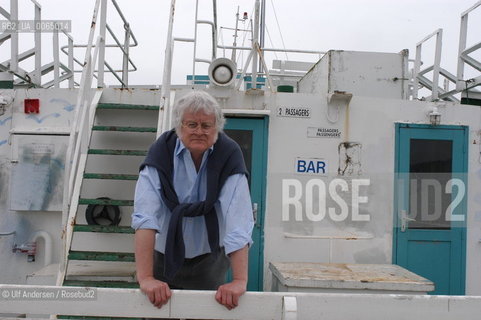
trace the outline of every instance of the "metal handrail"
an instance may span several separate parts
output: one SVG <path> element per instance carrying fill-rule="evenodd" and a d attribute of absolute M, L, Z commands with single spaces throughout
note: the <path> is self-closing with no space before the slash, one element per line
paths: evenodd
<path fill-rule="evenodd" d="M 98 36 L 93 60 L 91 53 L 97 21 L 97 14 L 98 14 L 101 0 L 96 0 L 89 35 L 87 47 L 85 54 L 83 70 L 78 94 L 73 122 L 71 129 L 65 163 L 65 181 L 68 181 L 64 185 L 62 213 L 62 229 L 63 247 L 62 254 L 59 265 L 59 272 L 57 278 L 57 284 L 61 286 L 66 272 L 67 264 L 68 251 L 70 247 L 72 227 L 68 222 L 72 216 L 72 209 L 76 206 L 71 206 L 72 196 L 74 187 L 77 183 L 76 174 L 80 159 L 80 146 L 83 138 L 85 139 L 84 129 L 85 119 L 88 115 L 88 107 L 91 101 L 89 93 L 93 77 L 92 70 L 97 58 L 100 39 Z"/>
<path fill-rule="evenodd" d="M 433 71 L 433 75 L 432 86 L 428 87 L 432 92 L 431 100 L 437 100 L 439 97 L 439 87 L 438 83 L 439 81 L 440 67 L 442 44 L 442 39 L 443 29 L 438 29 L 434 31 L 434 32 L 427 36 L 416 44 L 416 57 L 414 65 L 413 75 L 413 79 L 414 83 L 412 93 L 415 100 L 418 96 L 418 91 L 420 82 L 420 78 L 423 77 L 422 74 L 426 73 L 426 70 L 420 70 L 421 63 L 421 59 L 422 45 L 429 40 L 435 36 L 436 36 L 435 57 L 433 66 L 429 67 Z M 427 82 L 423 82 L 424 84 Z"/>
<path fill-rule="evenodd" d="M 466 48 L 467 43 L 468 23 L 468 17 L 471 12 L 477 8 L 481 6 L 481 1 L 479 1 L 467 10 L 461 14 L 460 35 L 459 45 L 456 88 L 458 92 L 472 88 L 476 86 L 481 85 L 481 76 L 468 80 L 464 79 L 464 67 L 466 63 L 475 69 L 481 72 L 481 63 L 473 58 L 468 56 L 468 54 L 481 48 L 481 42 L 474 45 L 469 48 Z"/>
<path fill-rule="evenodd" d="M 104 66 L 116 77 L 123 86 L 127 86 L 126 70 L 123 71 L 122 79 L 105 59 L 105 47 L 120 47 L 124 55 L 124 66 L 128 66 L 129 61 L 137 69 L 128 56 L 128 48 L 138 44 L 128 24 L 115 1 L 111 0 L 124 21 L 124 28 L 126 28 L 126 42 L 124 47 L 113 33 L 106 21 L 107 0 L 96 0 L 87 44 L 81 47 L 86 47 L 81 80 L 70 137 L 66 158 L 65 178 L 67 182 L 64 187 L 62 226 L 63 247 L 61 261 L 57 278 L 57 285 L 62 284 L 66 272 L 68 252 L 71 244 L 73 229 L 78 203 L 78 192 L 80 192 L 81 173 L 83 172 L 92 129 L 94 114 L 102 92 L 98 90 L 92 97 L 91 88 L 94 77 L 97 77 L 97 87 L 101 88 L 103 84 L 103 78 Z M 117 45 L 105 45 L 105 36 L 106 30 L 112 35 Z M 96 29 L 99 24 L 99 33 L 94 44 Z M 69 63 L 79 62 L 72 58 Z M 98 15 L 101 20 L 97 25 Z M 134 41 L 130 46 L 130 39 Z M 98 71 L 94 68 L 98 64 Z M 92 57 L 92 48 L 94 51 Z"/>
<path fill-rule="evenodd" d="M 138 46 L 138 42 L 129 24 L 116 1 L 117 0 L 110 0 L 118 13 L 124 24 L 125 35 L 124 42 L 122 44 L 107 22 L 103 20 L 105 16 L 101 15 L 100 29 L 100 33 L 103 41 L 99 42 L 101 59 L 104 63 L 100 63 L 98 68 L 94 70 L 93 78 L 94 76 L 98 81 L 97 87 L 103 87 L 103 73 L 110 72 L 121 84 L 123 88 L 128 86 L 127 76 L 128 72 L 133 72 L 139 70 L 130 57 L 128 48 Z M 124 56 L 124 62 L 121 69 L 115 69 L 110 66 L 110 64 L 105 61 L 105 48 L 119 48 Z M 73 62 L 83 68 L 79 69 L 75 69 L 71 72 L 76 73 L 84 72 L 83 71 L 84 64 L 74 57 Z M 102 36 L 106 31 L 108 31 L 115 43 L 113 44 L 106 44 L 105 36 Z M 77 44 L 72 47 L 75 48 L 87 48 L 88 45 Z M 65 54 L 67 54 L 66 50 L 68 46 L 64 46 L 59 49 Z M 107 0 L 105 2 L 101 7 L 106 9 L 106 4 Z M 121 78 L 117 73 L 123 73 Z M 92 49 L 97 46 L 92 44 Z M 100 67 L 100 65 L 104 65 L 105 67 Z M 102 10 L 101 14 L 104 14 Z"/>
<path fill-rule="evenodd" d="M 59 83 L 69 79 L 69 88 L 73 88 L 75 83 L 73 77 L 73 52 L 72 48 L 73 42 L 73 38 L 64 30 L 60 30 L 56 28 L 53 34 L 53 53 L 54 57 L 53 68 L 51 68 L 51 62 L 44 66 L 41 65 L 41 37 L 40 30 L 35 30 L 35 47 L 19 54 L 18 50 L 19 34 L 15 32 L 8 36 L 4 36 L 0 45 L 7 39 L 11 39 L 11 58 L 2 64 L 1 70 L 10 72 L 22 81 L 15 84 L 29 84 L 38 87 L 49 87 L 53 85 L 59 88 Z M 60 31 L 68 38 L 68 45 L 64 47 L 69 49 L 65 53 L 68 57 L 68 67 L 61 63 L 58 55 L 59 51 L 58 44 L 58 37 Z M 0 12 L 5 17 L 10 21 L 18 20 L 18 0 L 11 0 L 10 13 L 3 9 Z M 19 67 L 19 62 L 34 56 L 35 60 L 35 64 L 34 71 L 29 72 Z M 34 22 L 41 21 L 41 6 L 36 0 L 30 0 L 34 5 Z M 41 80 L 43 75 L 53 71 L 54 75 L 54 80 L 42 85 Z M 65 72 L 60 75 L 60 68 Z M 4 67 L 9 64 L 9 67 Z"/>
<path fill-rule="evenodd" d="M 420 41 L 416 47 L 416 57 L 414 67 L 412 71 L 413 73 L 412 95 L 414 99 L 418 98 L 418 88 L 424 87 L 432 91 L 432 95 L 426 98 L 432 100 L 436 100 L 440 99 L 460 102 L 454 95 L 481 85 L 481 76 L 470 79 L 464 79 L 464 68 L 466 63 L 476 70 L 481 71 L 481 63 L 474 58 L 468 55 L 475 51 L 481 49 L 481 41 L 467 48 L 468 20 L 469 13 L 481 6 L 481 1 L 479 1 L 461 14 L 461 20 L 459 46 L 458 56 L 457 75 L 455 76 L 440 66 L 442 39 L 442 29 L 437 30 Z M 427 67 L 423 70 L 420 69 L 421 63 L 421 47 L 424 42 L 436 35 L 436 39 L 435 60 L 433 65 Z M 441 88 L 438 83 L 440 74 L 445 80 L 444 88 Z M 433 79 L 431 80 L 423 75 L 433 70 Z M 455 83 L 455 89 L 449 89 L 449 83 Z"/>

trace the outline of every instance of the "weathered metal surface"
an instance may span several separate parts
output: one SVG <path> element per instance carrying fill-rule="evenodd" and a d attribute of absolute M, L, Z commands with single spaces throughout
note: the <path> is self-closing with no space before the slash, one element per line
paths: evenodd
<path fill-rule="evenodd" d="M 382 290 L 397 291 L 428 292 L 434 290 L 434 286 L 432 282 L 411 272 L 397 265 L 381 264 L 353 264 L 331 263 L 270 263 L 269 267 L 273 274 L 282 285 L 289 287 L 300 289 L 304 288 L 335 289 Z"/>

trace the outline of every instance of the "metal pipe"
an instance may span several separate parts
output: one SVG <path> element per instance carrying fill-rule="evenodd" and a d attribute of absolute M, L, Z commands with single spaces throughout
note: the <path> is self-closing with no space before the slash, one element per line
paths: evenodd
<path fill-rule="evenodd" d="M 124 24 L 128 24 L 128 23 L 122 12 L 120 8 L 115 0 L 111 0 L 112 2 L 112 3 L 116 9 L 124 23 Z M 138 45 L 138 42 L 133 32 L 131 30 L 130 34 L 134 43 L 134 44 L 130 45 L 133 47 Z"/>
<path fill-rule="evenodd" d="M 101 39 L 100 43 L 98 63 L 98 76 L 97 87 L 99 88 L 104 87 L 104 70 L 105 54 L 106 32 L 106 26 L 107 4 L 107 0 L 101 0 L 100 22 L 99 33 Z M 93 65 L 95 65 L 95 60 L 93 60 Z"/>
<path fill-rule="evenodd" d="M 11 44 L 10 42 L 11 49 L 10 70 L 11 71 L 15 73 L 17 73 L 18 69 L 18 47 L 19 33 L 14 31 L 11 35 Z M 10 20 L 13 21 L 17 21 L 18 19 L 18 1 L 16 0 L 10 0 Z"/>
<path fill-rule="evenodd" d="M 35 48 L 35 68 L 34 83 L 39 86 L 41 86 L 41 33 L 39 29 L 35 28 L 34 38 Z M 34 17 L 35 24 L 36 26 L 37 22 L 41 21 L 41 7 L 36 5 L 35 10 Z"/>
<path fill-rule="evenodd" d="M 0 232 L 0 236 L 7 236 L 16 234 L 16 233 L 15 229 L 14 231 L 8 232 Z"/>
<path fill-rule="evenodd" d="M 71 73 L 71 75 L 69 79 L 69 88 L 74 88 L 75 81 L 74 76 L 74 68 L 73 43 L 73 39 L 69 38 L 68 41 L 68 67 Z"/>
<path fill-rule="evenodd" d="M 31 238 L 30 242 L 37 242 L 38 239 L 43 239 L 44 241 L 45 246 L 44 261 L 44 266 L 49 266 L 52 262 L 53 242 L 51 237 L 49 233 L 45 231 L 36 231 Z"/>
<path fill-rule="evenodd" d="M 256 0 L 255 4 L 254 23 L 254 32 L 252 44 L 253 55 L 252 60 L 252 83 L 251 87 L 252 89 L 256 89 L 257 85 L 257 75 L 258 57 L 257 48 L 258 44 L 259 30 L 259 19 L 260 1 Z"/>
<path fill-rule="evenodd" d="M 196 63 L 195 58 L 196 60 L 197 43 L 196 42 L 197 38 L 197 34 L 198 16 L 198 0 L 196 0 L 195 12 L 195 16 L 194 35 L 193 56 L 192 67 L 192 74 L 193 84 L 195 84 L 195 71 Z"/>
<path fill-rule="evenodd" d="M 59 63 L 60 65 L 59 56 L 59 37 L 58 30 L 56 27 L 53 34 L 53 48 L 54 68 L 54 86 L 55 88 L 59 88 L 59 78 L 60 72 Z"/>
<path fill-rule="evenodd" d="M 259 46 L 261 54 L 262 54 L 265 43 L 265 15 L 266 7 L 265 9 L 266 3 L 265 5 L 265 0 L 261 0 L 261 10 L 260 15 L 261 13 L 260 20 L 260 37 Z M 263 66 L 261 63 L 259 66 L 259 72 L 262 72 Z M 261 62 L 260 59 L 259 62 Z"/>
<path fill-rule="evenodd" d="M 128 87 L 128 71 L 129 51 L 130 37 L 131 31 L 130 26 L 131 25 L 128 24 L 124 25 L 125 29 L 125 31 L 124 50 L 123 61 L 123 68 L 122 81 L 125 85 L 125 87 Z"/>
<path fill-rule="evenodd" d="M 216 60 L 217 52 L 218 37 L 217 30 L 217 7 L 216 0 L 212 0 L 213 2 L 213 25 L 212 44 L 212 61 Z"/>
<path fill-rule="evenodd" d="M 264 49 L 261 51 L 277 52 L 300 53 L 311 54 L 317 54 L 321 55 L 322 54 L 326 54 L 326 52 L 324 51 L 305 50 L 291 49 L 271 48 L 270 48 L 262 48 Z M 228 46 L 218 45 L 217 48 L 222 49 L 229 49 L 244 50 L 248 51 L 252 50 L 252 47 L 240 47 Z"/>
<path fill-rule="evenodd" d="M 236 16 L 236 22 L 234 32 L 234 38 L 233 47 L 232 51 L 231 60 L 235 62 L 236 60 L 236 52 L 238 32 L 239 13 L 239 7 L 238 5 Z"/>
<path fill-rule="evenodd" d="M 433 83 L 432 96 L 432 100 L 437 100 L 439 97 L 439 80 L 440 66 L 441 58 L 442 42 L 442 38 L 443 30 L 439 29 L 437 33 L 436 42 L 434 67 L 433 72 Z"/>
<path fill-rule="evenodd" d="M 174 19 L 175 9 L 175 0 L 171 0 L 171 1 L 168 30 L 166 47 L 165 51 L 164 64 L 163 77 L 161 89 L 161 97 L 159 105 L 160 106 L 159 111 L 157 130 L 157 138 L 161 134 L 166 127 L 167 123 L 166 115 L 167 113 L 165 109 L 169 107 L 170 101 L 171 71 L 172 67 L 172 63 L 173 39 L 172 35 Z"/>

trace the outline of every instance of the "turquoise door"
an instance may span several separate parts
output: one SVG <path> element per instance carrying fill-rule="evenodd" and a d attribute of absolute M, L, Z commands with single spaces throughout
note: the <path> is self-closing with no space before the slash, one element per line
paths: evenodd
<path fill-rule="evenodd" d="M 430 294 L 462 295 L 465 293 L 465 270 L 466 234 L 467 162 L 468 128 L 463 126 L 436 126 L 404 124 L 396 124 L 396 182 L 393 262 L 434 282 L 436 290 Z"/>
<path fill-rule="evenodd" d="M 254 242 L 249 251 L 249 272 L 248 291 L 261 291 L 263 287 L 263 228 L 265 201 L 266 169 L 267 157 L 267 121 L 263 118 L 228 118 L 224 129 L 225 133 L 238 142 L 242 150 L 248 171 L 249 171 L 249 182 L 253 207 L 253 212 L 255 220 L 255 224 L 252 236 Z"/>

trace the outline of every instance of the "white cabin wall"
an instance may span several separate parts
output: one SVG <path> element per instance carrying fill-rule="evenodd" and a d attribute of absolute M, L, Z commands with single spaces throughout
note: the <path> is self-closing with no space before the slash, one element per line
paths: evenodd
<path fill-rule="evenodd" d="M 267 203 L 265 221 L 265 244 L 264 248 L 265 266 L 264 289 L 269 291 L 271 278 L 268 268 L 269 262 L 288 262 L 292 261 L 350 263 L 392 263 L 395 142 L 395 122 L 403 122 L 426 124 L 428 120 L 427 114 L 436 103 L 362 97 L 354 96 L 349 105 L 349 119 L 346 119 L 346 106 L 341 106 L 339 120 L 334 124 L 329 123 L 326 118 L 327 94 L 298 94 L 276 93 L 267 101 L 271 112 L 269 132 Z M 299 179 L 304 189 L 308 180 L 316 178 L 323 180 L 327 184 L 336 177 L 349 179 L 370 179 L 370 186 L 363 189 L 369 203 L 360 205 L 360 213 L 370 215 L 370 222 L 334 222 L 327 216 L 321 221 L 312 222 L 306 219 L 304 195 L 301 200 L 303 205 L 302 216 L 303 221 L 294 221 L 293 206 L 290 207 L 290 221 L 282 221 L 282 179 Z M 481 114 L 479 107 L 459 105 L 441 102 L 437 104 L 442 116 L 441 124 L 467 125 L 470 129 L 469 172 L 475 172 L 468 179 L 468 213 L 466 294 L 481 294 L 481 276 L 475 271 L 481 262 L 481 253 L 479 241 L 481 237 L 481 192 L 481 174 L 479 136 Z M 344 141 L 357 142 L 362 144 L 360 171 L 349 177 L 339 177 L 337 172 L 339 161 L 338 145 Z M 327 176 L 303 175 L 294 172 L 296 157 L 326 159 L 328 165 Z M 313 115 L 308 119 L 277 116 L 277 106 L 310 107 Z M 307 138 L 307 127 L 338 128 L 342 133 L 340 138 Z M 347 239 L 327 239 L 330 237 L 343 237 Z M 344 194 L 344 198 L 350 198 L 350 192 Z M 473 138 L 477 138 L 477 145 L 472 144 Z M 327 207 L 334 205 L 327 199 Z M 331 105 L 330 112 L 335 111 Z"/>
<path fill-rule="evenodd" d="M 27 262 L 27 255 L 23 253 L 12 253 L 14 242 L 18 245 L 28 242 L 36 231 L 46 231 L 52 239 L 52 263 L 58 263 L 61 244 L 60 236 L 62 212 L 58 211 L 10 211 L 12 198 L 11 194 L 12 172 L 14 165 L 11 160 L 16 158 L 15 144 L 19 137 L 26 143 L 30 136 L 33 141 L 42 137 L 48 140 L 53 136 L 47 135 L 36 135 L 35 131 L 69 130 L 75 109 L 77 90 L 73 89 L 18 89 L 14 90 L 1 90 L 0 94 L 9 96 L 14 98 L 13 103 L 6 109 L 6 113 L 0 117 L 0 232 L 16 231 L 16 235 L 4 236 L 0 237 L 0 283 L 26 283 L 26 276 L 44 268 L 44 262 L 45 244 L 43 240 L 38 241 L 36 260 L 32 262 Z M 24 114 L 24 98 L 40 99 L 40 114 Z M 65 164 L 58 159 L 53 160 L 58 161 L 57 171 L 49 174 L 63 176 L 63 168 Z M 32 131 L 32 135 L 10 134 L 11 130 Z M 57 151 L 64 152 L 63 145 L 56 145 Z M 52 193 L 56 191 L 59 184 L 51 185 Z M 53 199 L 48 193 L 46 199 Z M 55 201 L 62 201 L 57 197 Z M 64 136 L 68 141 L 68 136 Z"/>
<path fill-rule="evenodd" d="M 298 83 L 298 92 L 305 93 L 319 93 L 323 94 L 327 93 L 344 92 L 351 93 L 357 96 L 368 96 L 380 98 L 397 99 L 404 99 L 406 96 L 408 75 L 407 64 L 408 53 L 406 49 L 398 53 L 386 53 L 331 50 L 324 55 Z"/>

